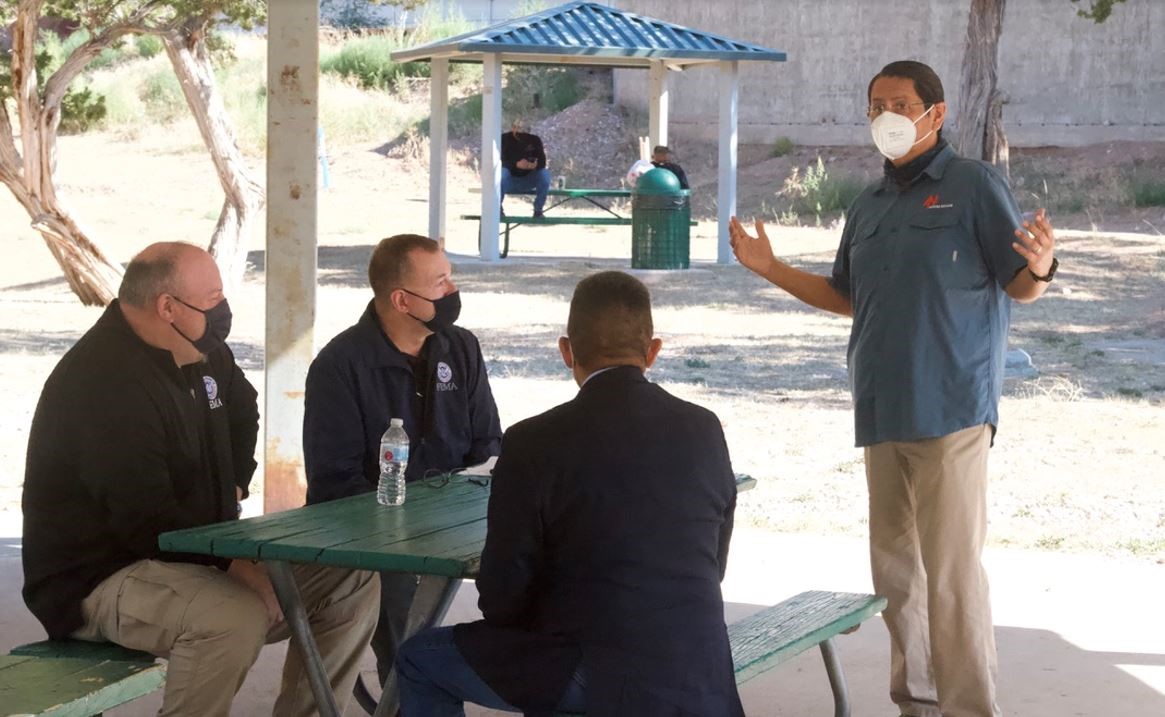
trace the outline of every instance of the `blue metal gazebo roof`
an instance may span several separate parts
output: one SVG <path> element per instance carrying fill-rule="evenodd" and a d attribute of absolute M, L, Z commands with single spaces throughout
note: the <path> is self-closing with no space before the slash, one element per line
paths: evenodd
<path fill-rule="evenodd" d="M 509 63 L 563 63 L 625 67 L 646 67 L 653 61 L 663 61 L 674 68 L 720 61 L 785 61 L 786 53 L 623 11 L 593 2 L 573 2 L 535 14 L 413 48 L 392 53 L 392 59 L 399 61 L 446 59 L 456 62 L 481 62 L 486 54 L 504 55 L 503 61 Z"/>

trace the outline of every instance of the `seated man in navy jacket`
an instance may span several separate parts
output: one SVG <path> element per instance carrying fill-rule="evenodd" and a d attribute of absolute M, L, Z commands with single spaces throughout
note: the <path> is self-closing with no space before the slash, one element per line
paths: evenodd
<path fill-rule="evenodd" d="M 308 503 L 317 503 L 375 490 L 379 476 L 379 442 L 392 417 L 402 418 L 411 443 L 406 477 L 408 481 L 486 461 L 500 451 L 501 427 L 479 343 L 471 332 L 453 325 L 460 313 L 460 297 L 451 275 L 451 264 L 437 242 L 421 235 L 403 234 L 380 240 L 369 261 L 368 276 L 374 296 L 359 321 L 329 342 L 310 365 L 306 381 L 304 443 Z M 395 651 L 417 583 L 415 576 L 382 572 L 380 621 L 372 641 L 382 683 L 395 659 Z"/>
<path fill-rule="evenodd" d="M 619 272 L 601 272 L 581 281 L 572 299 L 566 336 L 558 346 L 580 389 L 575 399 L 508 429 L 492 482 L 485 543 L 477 585 L 484 620 L 420 633 L 402 645 L 398 659 L 403 717 L 463 716 L 463 701 L 535 715 L 557 710 L 602 715 L 734 717 L 743 714 L 735 684 L 720 587 L 726 564 L 736 498 L 734 476 L 720 423 L 714 413 L 671 396 L 643 376 L 662 346 L 654 337 L 648 290 L 639 280 Z"/>

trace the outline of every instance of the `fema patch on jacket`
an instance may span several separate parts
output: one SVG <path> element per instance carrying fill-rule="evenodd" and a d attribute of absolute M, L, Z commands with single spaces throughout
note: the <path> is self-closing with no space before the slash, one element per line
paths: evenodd
<path fill-rule="evenodd" d="M 457 386 L 453 379 L 453 373 L 451 367 L 443 361 L 437 362 L 436 376 L 437 380 L 436 391 L 441 392 L 457 390 Z"/>
<path fill-rule="evenodd" d="M 218 388 L 217 383 L 213 377 L 204 374 L 203 380 L 208 399 L 209 405 L 211 409 L 219 408 L 223 405 L 222 401 L 218 397 Z"/>

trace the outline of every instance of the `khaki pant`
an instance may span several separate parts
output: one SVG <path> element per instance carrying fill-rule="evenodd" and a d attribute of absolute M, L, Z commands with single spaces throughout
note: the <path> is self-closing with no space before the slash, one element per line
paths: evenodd
<path fill-rule="evenodd" d="M 986 531 L 987 456 L 991 439 L 990 425 L 971 427 L 943 437 L 918 441 L 878 443 L 865 449 L 870 506 L 870 548 L 874 590 L 889 601 L 883 615 L 891 637 L 891 697 L 903 714 L 915 717 L 1000 717 L 995 700 L 997 661 L 987 578 L 980 560 Z"/>
<path fill-rule="evenodd" d="M 161 716 L 227 717 L 233 699 L 264 644 L 285 639 L 289 633 L 285 622 L 269 627 L 267 609 L 258 594 L 215 567 L 144 559 L 129 565 L 100 583 L 81 604 L 86 624 L 72 635 L 81 640 L 108 641 L 169 659 Z M 292 569 L 332 686 L 342 711 L 358 673 L 358 663 L 376 624 L 379 586 L 374 573 L 296 564 Z M 298 717 L 316 714 L 315 703 L 298 649 L 290 645 L 284 665 L 281 690 L 272 713 L 278 717 Z"/>

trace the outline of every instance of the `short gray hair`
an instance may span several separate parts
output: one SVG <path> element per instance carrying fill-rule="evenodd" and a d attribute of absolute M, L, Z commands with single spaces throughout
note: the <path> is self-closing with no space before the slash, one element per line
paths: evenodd
<path fill-rule="evenodd" d="M 121 303 L 138 308 L 145 308 L 154 302 L 160 294 L 174 293 L 177 289 L 177 251 L 170 251 L 147 260 L 137 256 L 128 264 L 119 289 L 118 298 Z"/>

